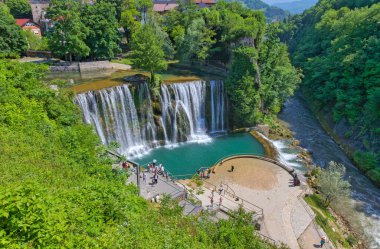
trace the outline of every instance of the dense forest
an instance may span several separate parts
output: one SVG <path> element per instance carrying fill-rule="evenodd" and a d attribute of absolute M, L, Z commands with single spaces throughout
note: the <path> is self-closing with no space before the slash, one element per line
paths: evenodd
<path fill-rule="evenodd" d="M 301 15 L 296 15 L 282 24 L 282 30 L 281 39 L 289 44 L 293 62 L 295 66 L 302 68 L 304 76 L 302 87 L 305 97 L 317 111 L 327 120 L 331 120 L 332 126 L 337 125 L 342 134 L 338 134 L 343 140 L 348 138 L 348 144 L 352 144 L 354 152 L 353 157 L 358 167 L 368 175 L 375 183 L 380 184 L 380 170 L 379 166 L 380 158 L 380 36 L 380 4 L 373 0 L 359 1 L 321 0 L 316 6 L 306 11 Z"/>

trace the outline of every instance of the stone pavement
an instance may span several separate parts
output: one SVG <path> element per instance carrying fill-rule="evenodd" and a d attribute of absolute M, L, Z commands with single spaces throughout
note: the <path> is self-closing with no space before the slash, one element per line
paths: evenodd
<path fill-rule="evenodd" d="M 196 204 L 192 202 L 185 198 L 185 188 L 169 178 L 168 181 L 164 176 L 159 175 L 158 181 L 157 185 L 152 183 L 153 173 L 145 172 L 147 176 L 146 180 L 144 183 L 141 172 L 140 177 L 140 194 L 143 198 L 152 202 L 152 198 L 159 194 L 162 199 L 163 194 L 169 195 L 173 198 L 179 200 L 179 205 L 185 209 L 183 211 L 185 215 L 194 214 L 201 210 L 200 204 Z M 135 172 L 130 171 L 130 176 L 127 180 L 127 184 L 132 183 L 137 185 L 137 176 Z"/>

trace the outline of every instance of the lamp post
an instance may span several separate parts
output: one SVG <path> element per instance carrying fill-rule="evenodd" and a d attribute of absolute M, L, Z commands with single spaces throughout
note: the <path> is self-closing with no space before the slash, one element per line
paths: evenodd
<path fill-rule="evenodd" d="M 139 197 L 141 195 L 140 182 L 140 165 L 138 164 L 136 164 L 137 168 L 137 181 L 138 193 Z"/>

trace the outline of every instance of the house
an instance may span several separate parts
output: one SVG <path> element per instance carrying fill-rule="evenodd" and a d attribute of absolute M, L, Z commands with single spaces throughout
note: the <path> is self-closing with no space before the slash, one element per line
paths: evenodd
<path fill-rule="evenodd" d="M 34 20 L 28 19 L 16 19 L 16 24 L 19 26 L 24 30 L 29 30 L 34 34 L 38 36 L 41 36 L 41 31 L 40 26 L 33 21 Z"/>
<path fill-rule="evenodd" d="M 178 4 L 176 0 L 154 0 L 153 3 L 153 11 L 160 13 L 164 13 L 170 10 L 177 8 L 179 4 Z"/>
<path fill-rule="evenodd" d="M 177 1 L 175 0 L 154 0 L 153 3 L 153 10 L 161 14 L 173 9 L 177 8 L 179 5 Z M 193 0 L 194 3 L 200 8 L 209 8 L 213 6 L 216 2 L 218 0 Z"/>
<path fill-rule="evenodd" d="M 213 6 L 215 3 L 216 5 L 216 0 L 195 0 L 195 4 L 196 3 L 198 7 L 203 8 L 207 8 L 205 7 L 209 8 Z"/>

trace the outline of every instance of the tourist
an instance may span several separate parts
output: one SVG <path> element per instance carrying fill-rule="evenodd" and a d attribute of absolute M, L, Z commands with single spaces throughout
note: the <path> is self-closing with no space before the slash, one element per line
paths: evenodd
<path fill-rule="evenodd" d="M 146 183 L 146 174 L 147 173 L 143 172 L 143 182 Z"/>
<path fill-rule="evenodd" d="M 234 166 L 232 164 L 231 168 L 231 172 L 235 171 L 234 170 Z"/>
<path fill-rule="evenodd" d="M 169 180 L 169 173 L 167 172 L 165 173 L 166 179 L 168 182 Z"/>
<path fill-rule="evenodd" d="M 322 236 L 320 242 L 320 248 L 324 247 L 323 246 L 326 242 L 326 237 L 324 236 Z"/>
<path fill-rule="evenodd" d="M 293 180 L 294 186 L 299 186 L 300 184 L 300 183 L 297 173 L 294 173 Z"/>
<path fill-rule="evenodd" d="M 214 196 L 214 194 L 215 190 L 213 188 L 211 192 L 212 196 L 213 198 Z"/>
<path fill-rule="evenodd" d="M 210 199 L 211 207 L 213 207 L 214 198 L 211 196 Z"/>
<path fill-rule="evenodd" d="M 161 168 L 162 175 L 163 174 L 164 175 L 165 170 L 163 165 Z"/>
<path fill-rule="evenodd" d="M 159 183 L 158 182 L 158 174 L 155 174 L 155 184 Z"/>
<path fill-rule="evenodd" d="M 219 199 L 219 206 L 223 205 L 222 204 L 222 196 L 220 196 Z"/>
<path fill-rule="evenodd" d="M 222 195 L 224 189 L 223 188 L 222 183 L 219 188 L 219 195 Z"/>

